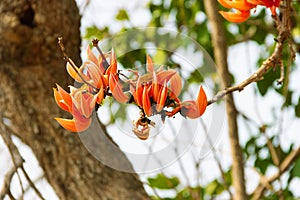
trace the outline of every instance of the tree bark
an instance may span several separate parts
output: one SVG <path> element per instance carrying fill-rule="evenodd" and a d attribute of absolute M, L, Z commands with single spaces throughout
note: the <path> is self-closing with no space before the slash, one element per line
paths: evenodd
<path fill-rule="evenodd" d="M 233 160 L 232 167 L 232 178 L 233 184 L 235 191 L 234 199 L 238 200 L 242 200 L 247 199 L 247 196 L 245 187 L 244 170 L 243 157 L 242 150 L 239 143 L 238 127 L 237 122 L 237 111 L 235 106 L 234 99 L 232 93 L 229 93 L 226 97 L 225 101 L 226 105 L 227 118 L 228 122 L 228 127 L 232 159 Z M 227 61 L 227 47 L 225 34 L 225 30 L 218 12 L 218 4 L 216 0 L 204 0 L 205 8 L 211 27 L 211 32 L 212 42 L 214 50 L 214 55 L 218 72 L 221 78 L 224 87 L 231 87 L 232 81 L 228 68 Z"/>
<path fill-rule="evenodd" d="M 72 83 L 66 72 L 63 59 L 57 43 L 57 36 L 63 36 L 65 40 L 65 45 L 70 57 L 78 64 L 80 64 L 79 48 L 80 44 L 80 35 L 79 31 L 80 19 L 78 10 L 74 1 L 68 0 L 63 1 L 59 0 L 0 0 L 0 111 L 6 119 L 11 121 L 10 127 L 14 134 L 26 144 L 30 146 L 44 171 L 45 176 L 54 189 L 60 199 L 148 199 L 143 186 L 136 175 L 115 170 L 104 165 L 91 155 L 81 142 L 80 138 L 76 135 L 62 129 L 53 118 L 66 115 L 54 102 L 52 88 L 56 82 L 64 87 Z M 127 169 L 133 169 L 123 153 L 117 152 L 116 158 L 112 157 L 111 161 L 123 163 Z M 100 149 L 105 153 L 105 143 L 96 140 L 94 145 L 101 145 Z M 1 118 L 0 123 L 4 123 Z"/>

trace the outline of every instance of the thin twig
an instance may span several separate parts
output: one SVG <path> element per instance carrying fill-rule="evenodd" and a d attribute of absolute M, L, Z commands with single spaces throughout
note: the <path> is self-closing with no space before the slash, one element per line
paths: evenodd
<path fill-rule="evenodd" d="M 3 199 L 6 194 L 9 195 L 10 195 L 10 186 L 11 180 L 14 174 L 16 173 L 18 177 L 18 179 L 20 183 L 22 194 L 24 193 L 24 190 L 20 175 L 19 176 L 18 167 L 19 169 L 22 165 L 24 161 L 19 152 L 17 148 L 13 142 L 11 138 L 11 134 L 7 131 L 5 126 L 1 121 L 0 123 L 1 129 L 0 133 L 2 138 L 8 149 L 11 156 L 12 161 L 14 166 L 9 170 L 5 176 L 4 183 L 0 193 L 0 199 Z M 2 115 L 0 115 L 0 120 L 2 120 Z"/>
<path fill-rule="evenodd" d="M 35 184 L 40 181 L 44 178 L 45 178 L 44 174 L 41 175 L 31 182 L 33 182 Z M 28 184 L 24 189 L 24 193 L 27 193 L 31 188 L 30 184 L 29 186 Z"/>
<path fill-rule="evenodd" d="M 179 146 L 178 143 L 179 142 L 177 138 L 176 137 L 176 131 L 174 127 L 175 126 L 170 126 L 171 131 L 175 138 L 175 139 L 174 143 L 175 141 L 174 147 L 175 145 L 174 151 L 176 155 L 176 156 L 178 159 L 178 164 L 182 173 L 186 180 L 187 184 L 188 185 L 190 186 L 191 185 L 190 180 L 185 168 L 183 163 L 182 162 L 181 156 L 179 154 L 178 149 L 177 147 Z"/>
<path fill-rule="evenodd" d="M 282 61 L 280 61 L 280 77 L 277 81 L 278 86 L 279 85 L 283 84 L 284 80 L 285 80 L 285 76 L 284 65 Z"/>
<path fill-rule="evenodd" d="M 213 145 L 208 133 L 207 128 L 202 118 L 200 118 L 200 122 L 204 130 L 205 136 L 211 149 L 212 149 L 213 156 L 214 158 L 217 163 L 218 168 L 221 174 L 221 179 L 225 187 L 229 194 L 231 200 L 232 198 L 233 200 L 233 196 L 230 190 L 230 186 L 228 184 L 226 180 L 226 175 L 222 167 L 220 160 L 219 161 L 218 157 L 216 153 L 216 150 L 214 146 L 215 145 Z"/>
<path fill-rule="evenodd" d="M 78 75 L 83 82 L 92 88 L 97 91 L 98 91 L 100 90 L 85 80 L 77 68 L 74 63 L 68 56 L 65 50 L 65 49 L 63 42 L 63 38 L 62 37 L 58 37 L 58 43 L 62 52 L 64 56 L 65 61 L 69 63 L 71 67 L 75 70 Z"/>
<path fill-rule="evenodd" d="M 96 47 L 96 48 L 100 54 L 100 55 L 102 59 L 102 63 L 105 69 L 107 69 L 109 66 L 109 64 L 106 59 L 102 51 L 98 45 L 99 41 L 98 39 L 93 39 L 92 42 L 93 46 Z"/>
<path fill-rule="evenodd" d="M 25 176 L 25 177 L 29 184 L 33 189 L 40 199 L 45 200 L 41 193 L 40 192 L 37 188 L 34 183 L 31 179 L 28 174 L 24 168 L 23 164 L 21 167 L 21 169 L 22 171 Z"/>
<path fill-rule="evenodd" d="M 267 140 L 267 146 L 270 152 L 271 156 L 271 158 L 273 162 L 278 169 L 281 174 L 280 169 L 280 162 L 278 154 L 272 142 L 269 137 L 265 134 L 264 134 Z M 280 176 L 276 179 L 278 180 L 280 185 L 279 194 L 280 199 L 283 199 L 284 198 L 282 192 L 282 185 L 281 183 Z"/>
<path fill-rule="evenodd" d="M 40 192 L 36 187 L 32 181 L 24 168 L 23 164 L 24 160 L 21 155 L 18 149 L 11 139 L 11 137 L 10 137 L 12 134 L 6 125 L 2 123 L 0 123 L 1 129 L 1 135 L 5 143 L 6 143 L 12 158 L 15 168 L 17 169 L 20 168 L 25 176 L 25 177 L 29 183 L 29 184 L 33 189 L 36 193 L 39 198 L 43 200 L 44 200 L 44 198 Z M 22 184 L 20 181 L 22 191 L 22 194 L 24 194 L 24 189 L 22 185 Z M 21 179 L 19 175 L 19 180 L 21 181 Z M 17 174 L 18 174 L 18 171 L 16 169 Z M 2 196 L 2 191 L 1 194 Z M 2 120 L 2 117 L 1 118 Z"/>
<path fill-rule="evenodd" d="M 213 104 L 226 95 L 232 93 L 236 91 L 242 91 L 245 87 L 254 82 L 256 82 L 262 79 L 263 75 L 270 69 L 275 66 L 276 63 L 281 59 L 281 55 L 283 47 L 283 43 L 279 43 L 279 41 L 276 46 L 276 48 L 272 55 L 266 60 L 263 63 L 258 70 L 249 77 L 237 85 L 235 86 L 230 87 L 218 92 L 213 98 L 208 101 L 207 105 Z"/>
<path fill-rule="evenodd" d="M 286 171 L 290 168 L 290 167 L 295 161 L 297 159 L 300 157 L 300 148 L 294 150 L 285 158 L 281 164 L 280 163 L 279 169 L 275 174 L 268 178 L 264 177 L 266 176 L 261 176 L 260 181 L 260 183 L 254 191 L 252 200 L 256 200 L 261 199 L 261 197 L 263 194 L 266 188 L 266 182 L 268 186 L 269 185 L 276 180 Z"/>
<path fill-rule="evenodd" d="M 223 90 L 218 92 L 213 98 L 209 100 L 207 105 L 209 105 L 216 102 L 220 99 L 224 97 L 226 95 L 232 93 L 236 91 L 242 91 L 245 87 L 254 82 L 256 82 L 262 79 L 265 73 L 275 66 L 279 63 L 282 63 L 282 53 L 284 46 L 285 41 L 287 40 L 290 35 L 290 17 L 290 13 L 288 9 L 289 8 L 288 6 L 286 10 L 285 8 L 284 16 L 282 22 L 280 21 L 279 20 L 278 16 L 273 16 L 275 21 L 278 25 L 277 24 L 278 33 L 279 33 L 276 39 L 277 42 L 274 50 L 272 54 L 269 58 L 265 60 L 256 72 L 255 72 L 249 77 L 240 83 L 238 85 L 226 88 Z M 287 5 L 289 1 L 291 0 L 287 0 Z"/>
<path fill-rule="evenodd" d="M 4 182 L 0 193 L 0 199 L 4 199 L 5 196 L 10 194 L 8 194 L 10 190 L 10 186 L 13 175 L 15 175 L 16 172 L 19 166 L 14 166 L 5 174 L 4 178 Z"/>

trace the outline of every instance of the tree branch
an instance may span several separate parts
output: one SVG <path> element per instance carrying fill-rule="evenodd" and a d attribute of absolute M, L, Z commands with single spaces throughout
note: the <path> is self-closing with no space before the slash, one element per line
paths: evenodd
<path fill-rule="evenodd" d="M 3 140 L 6 145 L 11 156 L 12 162 L 13 162 L 13 166 L 6 174 L 4 178 L 4 183 L 0 192 L 0 199 L 5 199 L 3 198 L 7 195 L 11 197 L 12 195 L 10 189 L 10 188 L 11 181 L 13 177 L 17 172 L 21 187 L 23 186 L 22 185 L 21 180 L 17 170 L 21 167 L 24 161 L 15 145 L 12 140 L 11 137 L 11 136 L 6 130 L 4 123 L 2 123 L 2 115 L 0 115 L 0 133 Z M 23 192 L 23 188 L 22 187 L 22 192 Z"/>
<path fill-rule="evenodd" d="M 36 187 L 29 176 L 24 168 L 23 164 L 24 160 L 21 155 L 18 149 L 11 139 L 11 135 L 12 135 L 11 131 L 4 123 L 0 122 L 1 130 L 1 135 L 8 148 L 12 158 L 12 160 L 14 164 L 14 168 L 13 168 L 7 173 L 4 186 L 1 191 L 0 195 L 0 199 L 6 195 L 10 190 L 10 186 L 11 180 L 15 172 L 18 173 L 16 169 L 20 168 L 25 176 L 26 179 L 31 187 L 35 191 L 37 195 L 40 199 L 45 200 L 40 192 Z M 22 193 L 24 193 L 24 190 L 22 186 L 21 182 L 20 182 L 22 189 Z M 1 119 L 2 121 L 2 115 L 0 115 Z M 19 179 L 21 181 L 20 176 Z"/>
<path fill-rule="evenodd" d="M 226 88 L 223 90 L 218 92 L 213 98 L 208 101 L 208 105 L 209 105 L 216 102 L 220 99 L 227 95 L 236 91 L 242 91 L 245 87 L 254 82 L 256 82 L 262 79 L 265 73 L 267 72 L 278 64 L 280 64 L 281 75 L 279 80 L 277 82 L 282 83 L 284 79 L 284 74 L 282 59 L 282 53 L 284 46 L 284 44 L 290 35 L 290 4 L 291 0 L 286 0 L 286 2 L 287 6 L 285 8 L 283 12 L 283 16 L 281 22 L 278 16 L 273 16 L 275 23 L 276 21 L 277 27 L 278 35 L 276 39 L 275 38 L 276 44 L 275 49 L 270 57 L 264 61 L 257 71 L 255 72 L 249 77 L 237 85 L 230 87 Z M 292 51 L 292 57 L 294 60 L 294 56 Z"/>
<path fill-rule="evenodd" d="M 271 185 L 271 183 L 278 179 L 282 174 L 288 170 L 290 166 L 294 163 L 296 159 L 300 157 L 300 148 L 299 148 L 289 153 L 289 154 L 282 162 L 279 167 L 278 171 L 275 174 L 268 178 L 264 176 L 261 176 L 260 181 L 260 183 L 254 191 L 252 200 L 256 200 L 261 199 L 261 197 L 263 194 L 265 190 L 267 185 Z"/>

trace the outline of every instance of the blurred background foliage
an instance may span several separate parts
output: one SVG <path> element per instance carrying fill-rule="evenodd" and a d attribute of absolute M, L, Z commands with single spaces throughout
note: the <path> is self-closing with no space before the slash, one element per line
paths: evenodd
<path fill-rule="evenodd" d="M 84 40 L 90 41 L 95 37 L 105 42 L 100 46 L 107 52 L 113 46 L 118 56 L 118 62 L 124 68 L 131 68 L 145 64 L 146 53 L 150 54 L 156 63 L 160 63 L 179 70 L 183 68 L 182 63 L 173 58 L 173 54 L 181 49 L 190 49 L 194 52 L 208 53 L 213 59 L 213 49 L 209 32 L 210 29 L 204 9 L 203 1 L 195 0 L 180 0 L 176 1 L 164 0 L 149 1 L 147 8 L 151 15 L 151 20 L 144 27 L 153 27 L 149 29 L 140 29 L 131 24 L 130 12 L 121 7 L 115 16 L 115 20 L 124 25 L 117 33 L 112 31 L 110 26 L 98 27 L 96 25 L 88 27 L 85 31 Z M 282 107 L 274 107 L 273 119 L 272 123 L 260 124 L 248 117 L 246 113 L 240 113 L 240 117 L 246 125 L 250 136 L 242 145 L 246 166 L 250 166 L 260 174 L 265 175 L 269 168 L 278 167 L 278 163 L 272 154 L 272 147 L 277 156 L 280 164 L 295 147 L 293 143 L 284 148 L 280 139 L 280 135 L 284 134 L 284 130 L 276 128 L 281 119 L 275 112 L 289 112 L 294 118 L 300 118 L 300 93 L 290 87 L 290 76 L 298 67 L 292 60 L 289 48 L 285 48 L 283 58 L 285 69 L 285 80 L 283 85 L 278 85 L 276 81 L 280 75 L 279 66 L 266 73 L 263 79 L 257 82 L 255 92 L 257 98 L 264 98 L 270 91 L 274 91 L 283 99 Z M 232 189 L 231 172 L 231 166 L 222 176 L 216 178 L 207 184 L 194 186 L 183 184 L 179 178 L 170 176 L 160 173 L 153 177 L 149 177 L 145 183 L 154 190 L 149 194 L 155 199 L 176 199 L 180 200 L 203 199 L 214 199 Z M 276 43 L 276 30 L 269 11 L 263 8 L 258 8 L 250 19 L 243 23 L 235 24 L 225 21 L 227 43 L 229 47 L 242 43 L 253 42 L 258 45 L 261 53 L 256 62 L 258 68 L 266 58 L 271 55 Z M 284 174 L 284 178 L 280 179 L 265 192 L 262 199 L 280 199 L 280 196 L 289 199 L 299 198 L 291 191 L 290 184 L 296 178 L 300 184 L 300 157 Z M 218 77 L 211 60 L 204 60 L 199 66 L 185 75 L 187 81 L 191 84 L 199 84 L 208 81 L 212 82 L 211 88 L 214 93 L 220 90 Z M 290 40 L 298 58 L 299 57 L 300 47 L 300 2 L 294 0 L 292 4 L 292 27 Z M 158 30 L 162 27 L 172 27 L 172 30 L 180 32 L 193 40 L 184 40 L 176 34 Z M 123 120 L 127 116 L 122 114 L 125 107 L 119 107 L 119 114 L 114 115 Z M 158 49 L 167 49 L 171 51 L 146 51 L 149 46 Z M 168 197 L 161 197 L 159 191 L 172 191 Z M 199 48 L 194 44 L 200 44 L 205 50 Z M 111 124 L 117 119 L 111 116 Z M 299 133 L 295 133 L 295 137 L 299 137 Z M 244 68 L 245 62 L 239 67 Z M 225 9 L 220 6 L 220 10 Z"/>

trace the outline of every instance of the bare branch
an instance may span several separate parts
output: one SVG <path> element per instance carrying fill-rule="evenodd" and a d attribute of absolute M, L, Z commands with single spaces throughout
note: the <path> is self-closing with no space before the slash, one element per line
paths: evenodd
<path fill-rule="evenodd" d="M 286 8 L 284 9 L 282 21 L 281 22 L 278 16 L 273 16 L 274 20 L 275 21 L 277 25 L 278 35 L 276 39 L 274 40 L 277 42 L 274 50 L 272 54 L 269 58 L 264 61 L 257 71 L 252 74 L 252 75 L 240 83 L 238 85 L 226 88 L 223 90 L 218 92 L 213 98 L 208 101 L 208 105 L 214 103 L 225 96 L 226 95 L 232 93 L 236 91 L 242 91 L 245 87 L 254 82 L 256 82 L 262 79 L 265 73 L 267 72 L 278 64 L 280 64 L 281 74 L 280 78 L 277 83 L 282 83 L 284 80 L 284 68 L 282 60 L 282 53 L 284 46 L 285 43 L 288 39 L 290 35 L 290 0 L 286 0 Z M 295 57 L 294 50 L 290 47 L 291 55 L 293 60 Z"/>
<path fill-rule="evenodd" d="M 33 182 L 24 168 L 23 164 L 21 167 L 22 172 L 24 173 L 25 177 L 29 183 L 29 184 L 33 189 L 40 199 L 44 200 L 43 196 L 42 195 L 35 185 L 34 182 Z"/>
<path fill-rule="evenodd" d="M 221 174 L 221 179 L 228 193 L 229 193 L 230 199 L 233 199 L 233 196 L 230 190 L 230 186 L 226 181 L 226 175 L 223 169 L 220 161 L 216 153 L 216 150 L 210 138 L 208 133 L 207 128 L 202 118 L 200 118 L 200 122 L 204 130 L 205 136 L 208 142 L 209 146 L 212 150 L 213 155 L 214 159 L 217 163 L 218 168 Z"/>
<path fill-rule="evenodd" d="M 4 182 L 0 192 L 0 199 L 5 199 L 3 198 L 7 195 L 10 195 L 8 194 L 10 191 L 10 186 L 13 175 L 15 175 L 16 172 L 18 168 L 18 166 L 13 166 L 6 174 L 4 178 Z"/>
<path fill-rule="evenodd" d="M 208 101 L 208 105 L 209 105 L 216 102 L 220 99 L 227 95 L 236 91 L 242 91 L 245 87 L 254 82 L 256 82 L 262 79 L 264 75 L 268 70 L 272 68 L 281 60 L 281 56 L 284 44 L 283 43 L 285 40 L 287 36 L 286 34 L 280 34 L 278 37 L 276 47 L 272 55 L 266 60 L 263 63 L 258 70 L 249 77 L 237 85 L 235 86 L 230 87 L 218 92 L 213 98 Z"/>
<path fill-rule="evenodd" d="M 45 178 L 44 174 L 41 175 L 31 182 L 33 182 L 35 184 L 40 181 L 44 179 L 42 178 Z M 31 188 L 30 184 L 29 186 L 28 184 L 24 189 L 24 194 L 26 194 Z"/>
<path fill-rule="evenodd" d="M 18 167 L 19 169 L 22 165 L 24 161 L 19 152 L 17 148 L 13 142 L 11 138 L 11 134 L 8 133 L 5 126 L 2 122 L 2 115 L 0 115 L 0 133 L 3 140 L 7 147 L 11 156 L 13 164 L 13 167 L 9 170 L 5 176 L 4 181 L 4 183 L 0 193 L 0 199 L 4 199 L 5 196 L 8 195 L 11 197 L 12 197 L 12 195 L 10 191 L 10 186 L 12 178 L 14 174 L 17 174 L 19 179 L 22 191 L 23 192 L 24 192 L 21 181 L 21 179 L 18 173 Z"/>
<path fill-rule="evenodd" d="M 254 191 L 253 198 L 251 199 L 256 200 L 261 199 L 261 197 L 263 194 L 265 190 L 267 185 L 269 185 L 276 180 L 285 172 L 286 172 L 295 161 L 296 159 L 300 157 L 300 148 L 298 148 L 290 153 L 283 161 L 280 165 L 279 168 L 278 172 L 277 172 L 272 176 L 268 178 L 264 177 L 266 176 L 261 176 L 260 183 Z"/>
<path fill-rule="evenodd" d="M 279 85 L 283 84 L 283 83 L 285 79 L 284 65 L 282 61 L 280 63 L 280 77 L 277 81 L 278 86 Z"/>
<path fill-rule="evenodd" d="M 15 171 L 17 173 L 19 178 L 22 191 L 22 194 L 24 194 L 24 189 L 21 182 L 21 179 L 18 173 L 17 169 L 20 168 L 24 174 L 29 184 L 33 189 L 36 193 L 40 199 L 44 200 L 44 199 L 40 192 L 36 187 L 29 176 L 24 168 L 23 164 L 24 160 L 21 155 L 18 149 L 11 139 L 11 134 L 12 136 L 11 130 L 6 125 L 1 122 L 0 121 L 1 130 L 0 132 L 2 137 L 8 148 L 11 155 L 14 166 L 13 170 L 9 171 L 7 175 L 7 180 L 5 180 L 5 184 L 3 185 L 6 186 L 2 188 L 0 197 L 2 197 L 2 195 L 4 195 L 3 197 L 10 191 L 9 188 L 12 176 L 13 176 Z M 2 119 L 2 115 L 0 115 L 1 117 L 1 121 Z"/>

